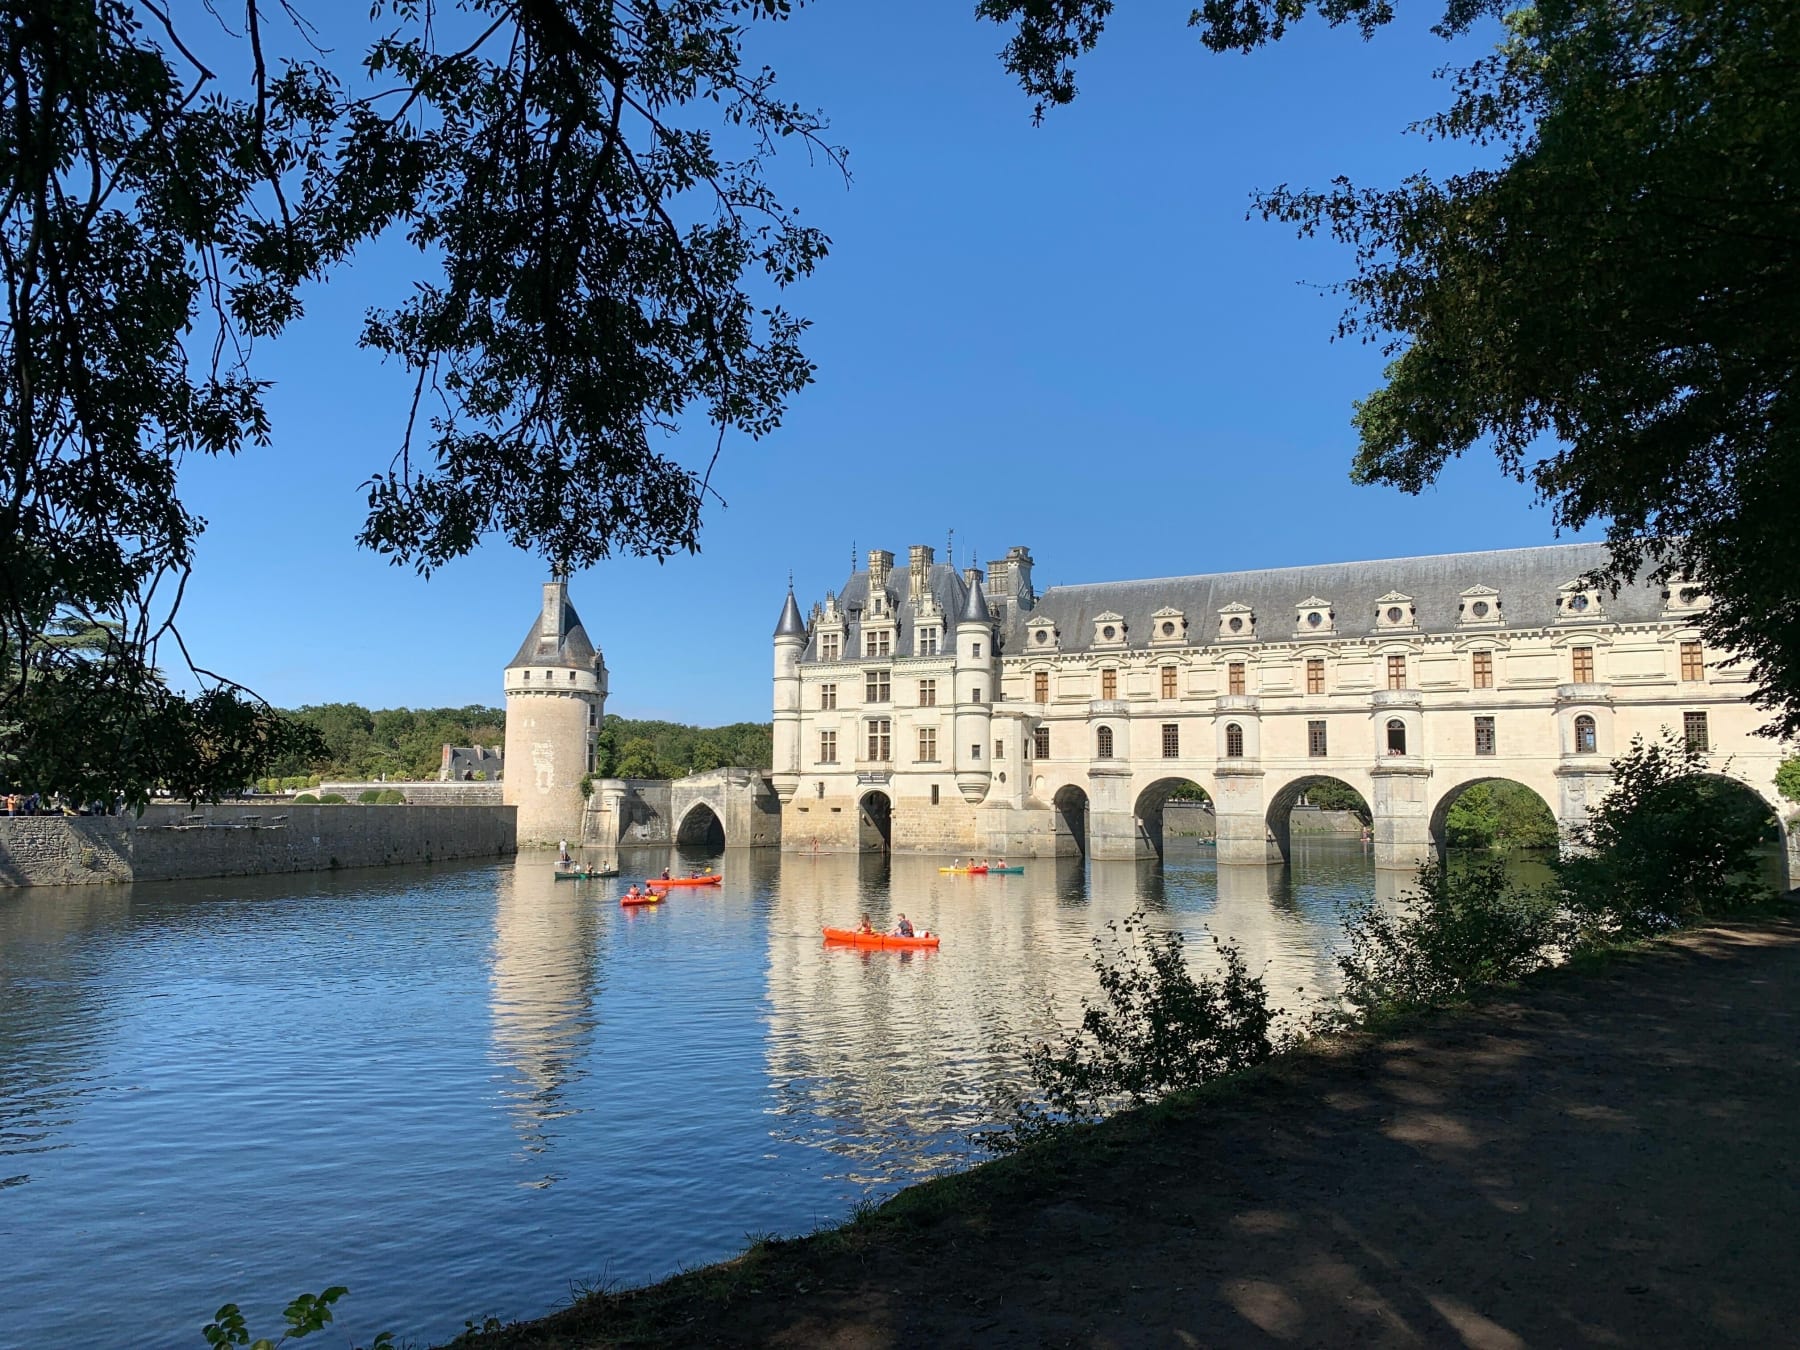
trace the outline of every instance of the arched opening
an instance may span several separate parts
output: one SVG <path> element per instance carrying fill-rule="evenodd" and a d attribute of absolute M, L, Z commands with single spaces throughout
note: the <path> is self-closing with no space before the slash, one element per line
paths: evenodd
<path fill-rule="evenodd" d="M 1790 862 L 1787 832 L 1780 815 L 1765 797 L 1749 784 L 1722 774 L 1706 773 L 1694 779 L 1694 790 L 1711 796 L 1721 808 L 1728 808 L 1759 828 L 1765 851 L 1762 859 L 1760 880 L 1782 891 L 1800 885 L 1800 875 L 1795 874 Z"/>
<path fill-rule="evenodd" d="M 891 849 L 891 800 L 885 792 L 875 790 L 865 794 L 859 803 L 859 847 L 862 851 L 885 852 Z"/>
<path fill-rule="evenodd" d="M 1085 856 L 1087 849 L 1087 833 L 1088 797 L 1084 790 L 1074 784 L 1058 789 L 1053 799 L 1055 835 L 1055 851 L 1058 856 Z"/>
<path fill-rule="evenodd" d="M 696 803 L 683 817 L 678 827 L 676 841 L 678 846 L 716 852 L 725 848 L 727 840 L 722 822 L 714 810 L 704 803 Z"/>
<path fill-rule="evenodd" d="M 1225 757 L 1234 759 L 1242 758 L 1244 754 L 1244 734 L 1241 725 L 1234 722 L 1228 724 L 1225 728 Z"/>
<path fill-rule="evenodd" d="M 1111 759 L 1114 755 L 1114 734 L 1112 728 L 1106 726 L 1102 726 L 1097 729 L 1096 736 L 1096 758 L 1103 759 Z"/>
<path fill-rule="evenodd" d="M 1134 808 L 1139 833 L 1159 858 L 1164 856 L 1167 839 L 1171 837 L 1198 839 L 1209 845 L 1216 840 L 1214 803 L 1206 789 L 1190 779 L 1171 777 L 1154 781 L 1140 792 Z"/>
<path fill-rule="evenodd" d="M 1559 842 L 1559 828 L 1552 807 L 1538 792 L 1520 783 L 1505 778 L 1481 778 L 1460 784 L 1448 791 L 1434 809 L 1430 823 L 1431 839 L 1440 858 L 1452 850 L 1477 850 L 1498 851 L 1555 849 Z"/>
<path fill-rule="evenodd" d="M 1386 725 L 1386 753 L 1391 756 L 1404 756 L 1407 751 L 1407 736 L 1405 723 L 1401 718 L 1389 719 Z"/>
<path fill-rule="evenodd" d="M 1292 837 L 1360 843 L 1368 839 L 1373 816 L 1367 798 L 1359 789 L 1340 779 L 1325 775 L 1309 775 L 1288 783 L 1272 796 L 1266 815 L 1266 826 L 1270 840 L 1277 846 L 1282 862 L 1290 861 Z"/>
<path fill-rule="evenodd" d="M 1586 714 L 1580 714 L 1574 720 L 1575 753 L 1592 754 L 1597 752 L 1597 728 L 1595 718 Z"/>

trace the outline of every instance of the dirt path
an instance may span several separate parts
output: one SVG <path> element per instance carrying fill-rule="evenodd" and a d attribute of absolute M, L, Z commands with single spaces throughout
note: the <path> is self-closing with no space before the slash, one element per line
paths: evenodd
<path fill-rule="evenodd" d="M 1186 1346 L 1800 1346 L 1800 1034 L 1800 924 L 1714 928 L 1584 977 L 1561 975 L 1518 997 L 1440 1020 L 1418 1033 L 1294 1061 L 1217 1103 L 1116 1121 L 1055 1160 L 1017 1159 L 911 1193 L 884 1215 L 845 1234 L 776 1245 L 733 1264 L 571 1311 L 491 1342 L 496 1345 L 582 1346 L 617 1343 L 872 1347 L 960 1345 Z"/>

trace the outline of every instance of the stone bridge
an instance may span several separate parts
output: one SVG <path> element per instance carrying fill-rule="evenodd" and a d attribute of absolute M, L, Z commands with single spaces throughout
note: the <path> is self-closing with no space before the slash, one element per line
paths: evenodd
<path fill-rule="evenodd" d="M 592 844 L 646 846 L 673 844 L 695 847 L 768 847 L 780 845 L 781 807 L 764 772 L 756 770 L 722 768 L 674 780 L 596 779 L 584 819 L 583 842 Z"/>

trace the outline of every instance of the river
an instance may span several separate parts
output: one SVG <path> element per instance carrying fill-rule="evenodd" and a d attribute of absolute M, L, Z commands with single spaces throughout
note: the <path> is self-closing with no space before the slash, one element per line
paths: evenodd
<path fill-rule="evenodd" d="M 1207 932 L 1236 941 L 1290 1009 L 1330 992 L 1343 902 L 1375 892 L 1378 874 L 1356 843 L 1297 839 L 1290 868 L 1217 868 L 1207 849 L 1175 842 L 1164 863 L 1029 862 L 1022 877 L 941 876 L 942 859 L 728 854 L 722 889 L 680 893 L 658 909 L 620 910 L 620 882 L 556 883 L 547 859 L 331 874 L 0 893 L 0 1226 L 10 1297 L 0 1301 L 0 1345 L 191 1346 L 220 1302 L 239 1301 L 262 1336 L 293 1294 L 347 1284 L 337 1322 L 362 1344 L 383 1328 L 425 1343 L 490 1314 L 509 1319 L 547 1312 L 578 1287 L 641 1282 L 734 1253 L 755 1233 L 795 1234 L 843 1218 L 856 1201 L 971 1162 L 969 1139 L 1019 1077 L 1019 1048 L 1078 1018 L 1093 936 L 1140 906 L 1155 925 L 1184 931 L 1196 963 L 1216 959 Z M 823 947 L 820 926 L 852 923 L 864 909 L 884 925 L 900 910 L 944 937 L 939 952 L 870 952 Z M 628 878 L 669 865 L 660 851 L 625 855 Z"/>

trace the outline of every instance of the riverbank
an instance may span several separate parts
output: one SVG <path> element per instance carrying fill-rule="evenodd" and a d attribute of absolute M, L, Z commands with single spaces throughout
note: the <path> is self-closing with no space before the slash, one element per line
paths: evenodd
<path fill-rule="evenodd" d="M 1791 1344 L 1800 1309 L 1790 1258 L 1800 1240 L 1800 1171 L 1792 1141 L 1800 1109 L 1800 923 L 1788 919 L 1708 927 L 1577 970 L 1554 971 L 1477 1008 L 1430 1015 L 1405 1028 L 1317 1047 L 1188 1099 L 1128 1114 L 1058 1144 L 908 1190 L 842 1229 L 754 1246 L 745 1256 L 644 1289 L 590 1299 L 545 1319 L 465 1342 L 485 1350 L 625 1344 L 880 1347 L 942 1344 L 1463 1346 Z"/>

